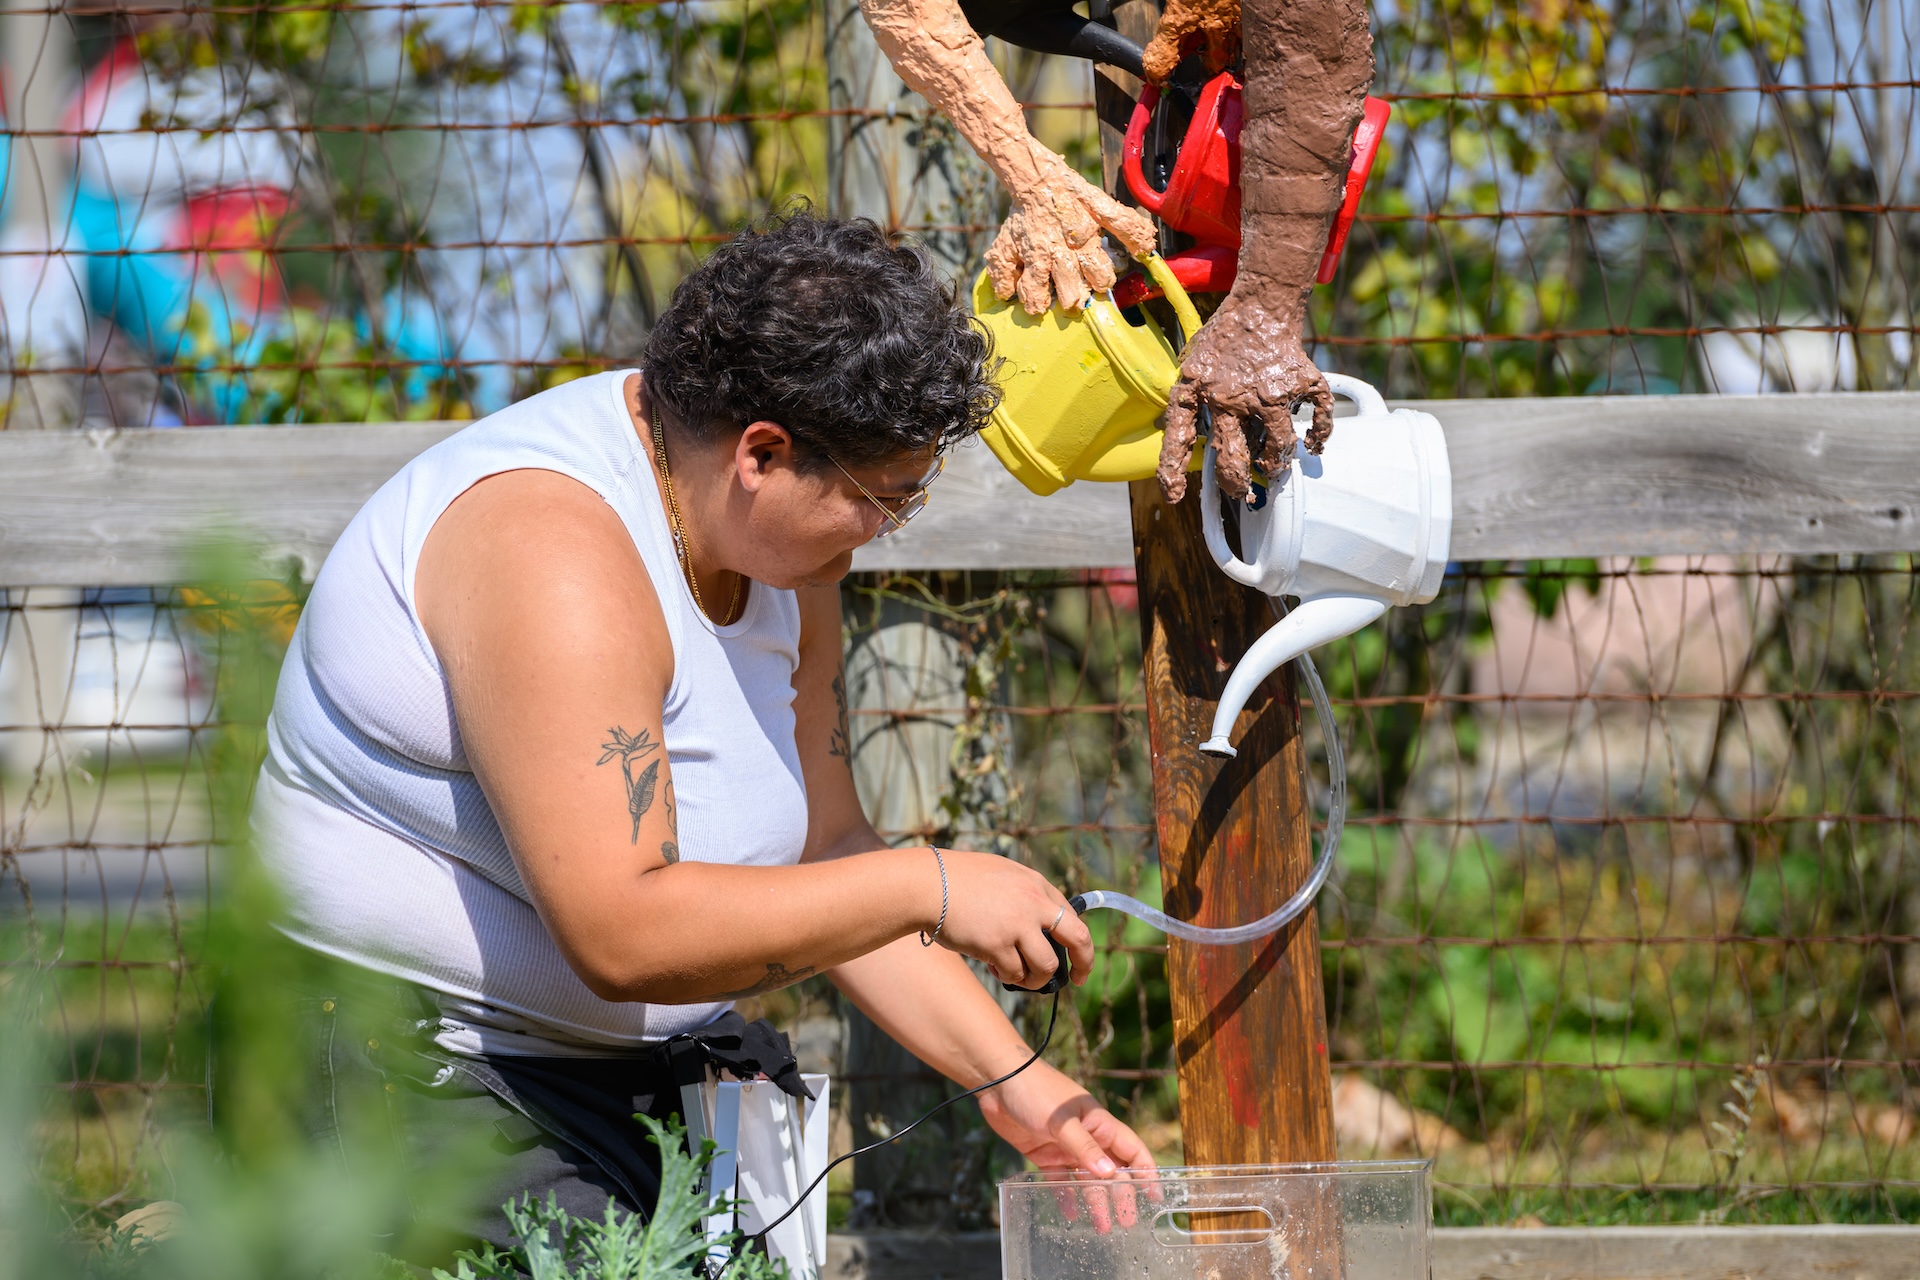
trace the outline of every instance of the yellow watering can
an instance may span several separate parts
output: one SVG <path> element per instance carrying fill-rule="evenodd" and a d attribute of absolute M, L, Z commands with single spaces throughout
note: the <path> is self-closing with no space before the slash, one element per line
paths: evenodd
<path fill-rule="evenodd" d="M 1029 316 L 1016 300 L 998 300 L 984 271 L 972 291 L 974 314 L 1003 361 L 998 376 L 1002 399 L 981 435 L 1009 472 L 1036 494 L 1046 496 L 1077 480 L 1129 481 L 1154 475 L 1164 434 L 1159 422 L 1180 367 L 1170 341 L 1150 317 L 1135 326 L 1109 296 L 1096 296 L 1076 315 L 1056 306 L 1039 317 Z M 1199 331 L 1201 320 L 1173 272 L 1159 255 L 1147 255 L 1140 262 L 1173 307 L 1187 341 Z"/>

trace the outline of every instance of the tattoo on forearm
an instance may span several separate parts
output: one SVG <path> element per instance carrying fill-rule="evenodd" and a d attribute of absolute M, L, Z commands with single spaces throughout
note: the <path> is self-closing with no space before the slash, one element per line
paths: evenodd
<path fill-rule="evenodd" d="M 643 727 L 636 736 L 616 726 L 608 730 L 612 740 L 602 744 L 603 753 L 596 767 L 618 759 L 621 764 L 632 825 L 631 842 L 637 845 L 641 819 L 652 807 L 658 785 L 660 761 L 655 759 L 636 775 L 635 770 L 641 760 L 659 750 L 661 744 L 651 739 L 649 731 Z"/>
<path fill-rule="evenodd" d="M 837 721 L 831 732 L 829 751 L 830 755 L 842 758 L 851 763 L 850 721 L 846 686 L 843 674 L 834 676 L 832 687 L 837 709 Z"/>
<path fill-rule="evenodd" d="M 814 974 L 817 970 L 812 966 L 801 966 L 790 969 L 782 963 L 768 963 L 764 977 L 748 988 L 720 994 L 719 999 L 739 999 L 762 994 L 794 984 Z"/>

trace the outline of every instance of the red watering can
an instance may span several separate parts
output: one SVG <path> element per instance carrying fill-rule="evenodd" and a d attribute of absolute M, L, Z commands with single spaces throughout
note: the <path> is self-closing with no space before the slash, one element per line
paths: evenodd
<path fill-rule="evenodd" d="M 1242 86 L 1232 72 L 1223 72 L 1204 86 L 1164 191 L 1150 187 L 1141 168 L 1145 134 L 1159 100 L 1159 89 L 1148 84 L 1137 103 L 1124 140 L 1122 173 L 1137 200 L 1169 227 L 1195 237 L 1203 244 L 1166 260 L 1183 286 L 1191 292 L 1227 292 L 1235 279 L 1240 238 L 1239 137 L 1243 121 Z M 1320 285 L 1331 282 L 1352 225 L 1391 110 L 1388 102 L 1368 96 L 1356 134 L 1343 202 L 1331 230 L 1316 279 Z M 1123 307 L 1160 294 L 1143 275 L 1135 271 L 1119 282 L 1114 292 L 1114 302 Z"/>
<path fill-rule="evenodd" d="M 1161 94 L 1153 84 L 1146 85 L 1130 119 L 1123 146 L 1123 174 L 1136 200 L 1165 224 L 1208 244 L 1240 246 L 1240 135 L 1243 119 L 1241 82 L 1230 72 L 1222 72 L 1203 87 L 1164 192 L 1153 189 L 1141 170 L 1146 131 Z"/>

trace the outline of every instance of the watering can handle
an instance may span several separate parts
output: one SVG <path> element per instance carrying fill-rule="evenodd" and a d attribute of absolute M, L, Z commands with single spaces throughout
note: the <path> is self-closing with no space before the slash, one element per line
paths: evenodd
<path fill-rule="evenodd" d="M 1259 587 L 1262 579 L 1261 571 L 1236 557 L 1228 546 L 1224 535 L 1222 505 L 1219 499 L 1215 471 L 1215 453 L 1209 438 L 1203 454 L 1201 504 L 1202 529 L 1207 548 L 1217 565 L 1230 579 L 1247 586 Z"/>
<path fill-rule="evenodd" d="M 1260 568 L 1246 563 L 1233 554 L 1225 539 L 1215 468 L 1215 453 L 1209 438 L 1202 462 L 1202 530 L 1208 550 L 1218 567 L 1231 579 L 1244 585 L 1260 587 L 1264 576 Z M 1384 415 L 1389 411 L 1383 399 L 1374 387 L 1360 379 L 1348 375 L 1330 373 L 1325 376 L 1331 390 L 1352 399 L 1363 415 Z"/>
<path fill-rule="evenodd" d="M 1145 85 L 1131 115 L 1124 139 L 1122 172 L 1129 188 L 1140 204 L 1150 212 L 1159 214 L 1165 199 L 1165 193 L 1154 189 L 1146 180 L 1142 171 L 1142 158 L 1146 131 L 1160 96 L 1160 88 L 1150 83 Z"/>
<path fill-rule="evenodd" d="M 1389 411 L 1383 398 L 1373 386 L 1356 377 L 1335 373 L 1328 373 L 1323 375 L 1333 393 L 1344 395 L 1353 401 L 1364 415 L 1384 415 Z"/>
<path fill-rule="evenodd" d="M 1148 253 L 1137 258 L 1148 275 L 1161 290 L 1166 300 L 1174 311 L 1186 341 L 1191 342 L 1202 326 L 1202 322 L 1184 287 L 1179 281 L 1172 267 L 1157 253 Z"/>

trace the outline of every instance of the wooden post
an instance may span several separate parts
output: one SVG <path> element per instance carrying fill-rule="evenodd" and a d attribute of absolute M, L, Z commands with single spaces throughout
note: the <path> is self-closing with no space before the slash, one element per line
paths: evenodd
<path fill-rule="evenodd" d="M 1198 753 L 1233 664 L 1274 621 L 1265 596 L 1231 582 L 1214 566 L 1201 537 L 1197 484 L 1180 505 L 1168 506 L 1151 478 L 1130 486 L 1157 830 L 1166 908 L 1180 918 L 1210 925 L 1242 924 L 1274 909 L 1307 877 L 1312 860 L 1299 705 L 1290 664 L 1263 684 L 1240 717 L 1234 735 L 1238 758 L 1224 762 Z M 1336 1158 L 1317 915 L 1310 910 L 1286 930 L 1257 944 L 1207 948 L 1169 939 L 1168 959 L 1185 1161 L 1193 1165 L 1328 1161 Z M 1107 175 L 1113 179 L 1120 143 L 1111 108 L 1118 88 L 1130 95 L 1137 87 L 1103 68 L 1096 89 Z M 1142 43 L 1150 37 L 1159 7 L 1150 0 L 1133 0 L 1114 9 L 1119 29 Z"/>
<path fill-rule="evenodd" d="M 1236 759 L 1222 761 L 1198 753 L 1231 667 L 1273 620 L 1265 596 L 1230 581 L 1213 566 L 1201 538 L 1197 491 L 1176 507 L 1165 504 L 1154 480 L 1131 485 L 1157 832 L 1166 908 L 1177 917 L 1208 925 L 1242 924 L 1274 909 L 1309 875 L 1312 860 L 1299 706 L 1290 665 L 1263 684 L 1235 724 Z M 1191 1164 L 1240 1164 L 1336 1159 L 1317 915 L 1311 911 L 1263 942 L 1233 947 L 1198 946 L 1170 938 L 1168 957 L 1185 1160 Z"/>

